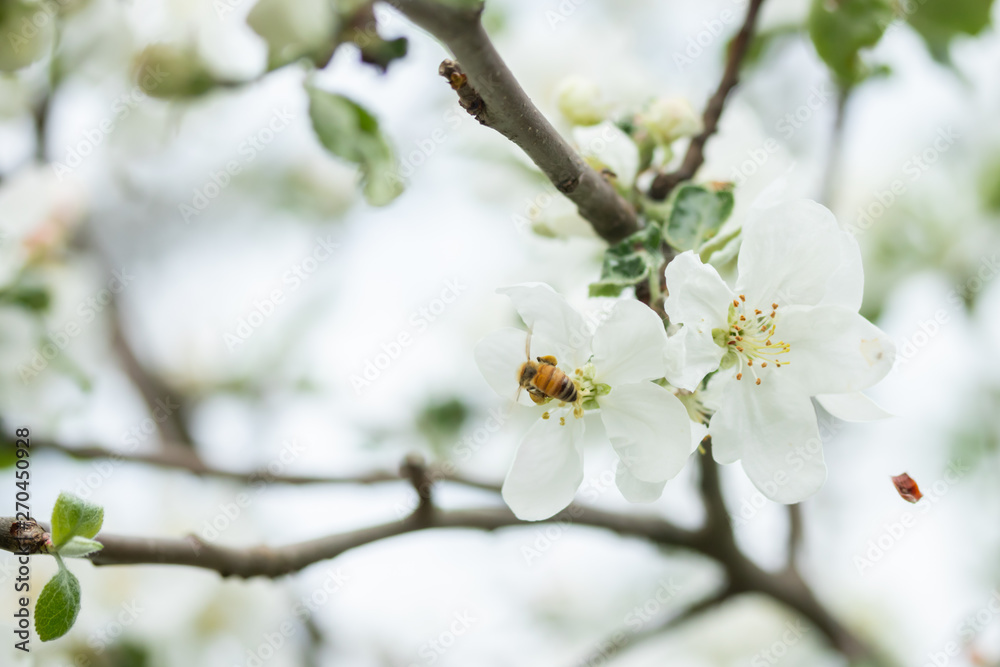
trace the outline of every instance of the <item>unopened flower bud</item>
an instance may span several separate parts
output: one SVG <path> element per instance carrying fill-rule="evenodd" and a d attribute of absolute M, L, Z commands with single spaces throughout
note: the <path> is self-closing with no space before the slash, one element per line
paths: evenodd
<path fill-rule="evenodd" d="M 699 134 L 703 129 L 703 123 L 701 118 L 685 98 L 657 98 L 637 118 L 638 124 L 642 126 L 658 144 L 666 146 L 680 138 Z"/>
<path fill-rule="evenodd" d="M 149 96 L 163 99 L 196 97 L 212 89 L 217 83 L 216 78 L 204 62 L 193 46 L 163 43 L 157 43 L 146 47 L 138 56 L 134 70 L 134 78 L 141 89 Z"/>
<path fill-rule="evenodd" d="M 560 83 L 556 91 L 556 101 L 559 110 L 572 125 L 587 126 L 594 125 L 604 121 L 606 114 L 606 105 L 601 102 L 599 88 L 595 83 L 581 76 L 571 76 Z"/>
<path fill-rule="evenodd" d="M 27 66 L 43 57 L 49 50 L 54 33 L 57 16 L 57 8 L 26 0 L 6 0 L 0 4 L 0 71 L 13 71 Z"/>

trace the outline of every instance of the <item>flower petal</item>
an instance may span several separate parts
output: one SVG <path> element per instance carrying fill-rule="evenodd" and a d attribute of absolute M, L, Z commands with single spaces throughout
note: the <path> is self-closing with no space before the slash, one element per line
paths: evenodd
<path fill-rule="evenodd" d="M 647 482 L 637 479 L 623 462 L 619 461 L 616 470 L 616 484 L 625 499 L 633 503 L 652 503 L 661 497 L 666 481 L 658 482 Z"/>
<path fill-rule="evenodd" d="M 890 337 L 855 311 L 838 306 L 798 306 L 785 309 L 776 324 L 776 336 L 790 345 L 790 350 L 782 357 L 782 367 L 775 370 L 774 375 L 794 380 L 807 395 L 853 393 L 867 388 L 877 383 L 891 370 L 895 359 L 895 346 Z"/>
<path fill-rule="evenodd" d="M 691 435 L 690 420 L 682 403 L 668 389 L 650 382 L 614 386 L 610 393 L 598 399 L 607 435 L 622 461 L 637 479 L 647 482 L 662 482 L 675 476 L 684 467 L 691 450 Z"/>
<path fill-rule="evenodd" d="M 582 442 L 584 430 L 583 420 L 572 417 L 570 411 L 553 412 L 548 420 L 539 419 L 525 434 L 518 448 L 502 489 L 503 499 L 519 519 L 532 521 L 546 519 L 556 514 L 570 504 L 583 479 L 583 463 Z M 565 416 L 566 425 L 560 425 L 560 416 Z"/>
<path fill-rule="evenodd" d="M 748 477 L 765 496 L 777 502 L 788 503 L 798 502 L 816 492 L 825 481 L 826 471 L 815 410 L 809 398 L 786 383 L 768 382 L 757 385 L 751 382 L 733 381 L 727 388 L 723 406 L 712 418 L 709 428 L 713 438 L 713 456 L 721 463 L 730 463 L 738 456 Z"/>
<path fill-rule="evenodd" d="M 860 308 L 863 288 L 863 269 L 859 246 L 853 236 L 841 228 L 833 214 L 824 206 L 809 200 L 792 200 L 756 211 L 743 227 L 743 239 L 738 261 L 739 292 L 746 295 L 750 304 L 756 305 L 776 302 L 782 305 L 840 305 L 856 311 Z"/>
<path fill-rule="evenodd" d="M 699 329 L 707 328 L 710 337 L 712 328 L 725 327 L 727 323 L 729 305 L 734 297 L 732 290 L 727 286 L 713 266 L 703 263 L 693 251 L 687 251 L 675 257 L 668 265 L 665 271 L 665 282 L 669 293 L 664 303 L 664 308 L 672 323 L 688 326 L 697 325 Z"/>
<path fill-rule="evenodd" d="M 614 386 L 665 377 L 666 369 L 666 353 L 667 337 L 662 320 L 647 306 L 635 300 L 624 300 L 617 303 L 607 319 L 596 330 L 592 343 L 593 359 L 598 381 Z"/>
<path fill-rule="evenodd" d="M 682 324 L 683 328 L 672 337 L 668 346 L 668 361 L 681 357 L 684 362 L 669 364 L 667 378 L 673 385 L 692 391 L 707 373 L 717 369 L 725 351 L 713 341 L 712 330 L 716 328 L 728 328 L 728 309 L 734 295 L 713 267 L 702 263 L 695 253 L 687 251 L 674 258 L 666 267 L 665 276 L 668 295 L 664 303 L 664 308 L 672 324 Z"/>
<path fill-rule="evenodd" d="M 511 327 L 506 327 L 490 333 L 478 342 L 474 351 L 474 357 L 484 378 L 494 391 L 503 398 L 513 401 L 519 387 L 517 375 L 520 366 L 525 360 L 525 343 L 528 332 Z M 521 392 L 518 402 L 523 405 L 533 405 L 526 392 Z"/>
<path fill-rule="evenodd" d="M 665 377 L 673 386 L 690 391 L 694 391 L 707 374 L 717 369 L 725 352 L 710 336 L 704 336 L 694 327 L 686 326 L 668 339 L 666 350 L 667 363 Z"/>
<path fill-rule="evenodd" d="M 582 366 L 590 356 L 591 329 L 579 313 L 566 302 L 565 298 L 553 290 L 549 285 L 542 283 L 529 283 L 498 289 L 498 293 L 505 294 L 509 296 L 518 312 L 532 333 L 550 341 L 556 348 L 556 358 L 574 368 Z"/>
<path fill-rule="evenodd" d="M 844 421 L 859 422 L 875 421 L 892 417 L 893 415 L 885 410 L 866 395 L 860 392 L 839 394 L 821 394 L 814 397 L 819 404 L 831 415 Z"/>

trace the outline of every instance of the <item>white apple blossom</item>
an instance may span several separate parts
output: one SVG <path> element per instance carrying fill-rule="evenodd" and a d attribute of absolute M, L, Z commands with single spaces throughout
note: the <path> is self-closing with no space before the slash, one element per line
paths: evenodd
<path fill-rule="evenodd" d="M 672 323 L 683 326 L 670 340 L 682 363 L 674 364 L 666 376 L 673 385 L 694 391 L 708 374 L 718 371 L 711 382 L 712 389 L 720 388 L 719 407 L 709 425 L 715 459 L 722 464 L 741 460 L 744 470 L 760 491 L 777 502 L 798 503 L 819 489 L 827 476 L 812 396 L 838 418 L 865 420 L 885 415 L 859 392 L 879 382 L 893 366 L 895 348 L 889 337 L 859 314 L 863 288 L 863 269 L 857 241 L 840 227 L 830 210 L 812 201 L 803 200 L 783 203 L 757 210 L 744 226 L 735 290 L 729 287 L 712 266 L 704 264 L 691 250 L 678 256 L 667 266 L 665 278 L 669 296 L 663 305 Z"/>
<path fill-rule="evenodd" d="M 619 456 L 617 483 L 624 496 L 632 502 L 649 502 L 659 497 L 666 481 L 681 471 L 691 451 L 691 425 L 684 406 L 671 391 L 651 381 L 663 377 L 667 369 L 667 340 L 662 321 L 648 307 L 634 300 L 619 301 L 593 333 L 583 317 L 548 285 L 535 283 L 508 287 L 498 291 L 509 296 L 531 332 L 530 357 L 555 356 L 558 368 L 571 379 L 579 395 L 578 405 L 553 402 L 522 438 L 503 486 L 503 498 L 518 518 L 535 521 L 550 517 L 570 504 L 583 479 L 583 408 L 599 409 L 609 440 Z M 526 331 L 511 327 L 489 334 L 476 346 L 475 357 L 486 380 L 499 395 L 512 400 L 518 391 L 520 366 L 525 362 Z M 533 405 L 526 392 L 520 392 L 519 403 Z"/>

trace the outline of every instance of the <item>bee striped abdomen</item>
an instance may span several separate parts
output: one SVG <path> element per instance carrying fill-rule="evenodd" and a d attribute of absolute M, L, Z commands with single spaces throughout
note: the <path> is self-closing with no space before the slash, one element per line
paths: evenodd
<path fill-rule="evenodd" d="M 553 365 L 541 363 L 531 382 L 537 390 L 554 399 L 568 403 L 576 402 L 577 397 L 577 390 L 571 379 L 563 372 Z"/>

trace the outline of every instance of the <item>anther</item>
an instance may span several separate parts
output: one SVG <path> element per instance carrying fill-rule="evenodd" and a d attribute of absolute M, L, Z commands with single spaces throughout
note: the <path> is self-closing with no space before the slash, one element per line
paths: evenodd
<path fill-rule="evenodd" d="M 761 365 L 762 368 L 767 367 L 767 362 L 762 362 Z"/>
<path fill-rule="evenodd" d="M 746 301 L 746 299 L 745 295 L 741 294 L 742 295 L 739 295 L 740 300 L 744 302 Z"/>
<path fill-rule="evenodd" d="M 542 417 L 543 420 L 546 420 L 550 418 L 550 413 L 546 411 L 547 412 L 543 412 Z"/>
<path fill-rule="evenodd" d="M 748 367 L 753 365 L 753 359 L 748 359 L 747 362 Z"/>
<path fill-rule="evenodd" d="M 742 346 L 737 345 L 737 348 L 736 348 L 739 352 L 743 352 L 744 350 Z"/>
<path fill-rule="evenodd" d="M 775 310 L 780 306 L 775 302 L 776 303 L 772 303 L 772 309 Z"/>
<path fill-rule="evenodd" d="M 765 342 L 765 346 L 771 346 L 772 344 L 770 340 L 766 340 Z"/>
<path fill-rule="evenodd" d="M 734 299 L 733 303 L 734 307 L 739 307 L 739 301 Z"/>
<path fill-rule="evenodd" d="M 756 315 L 761 315 L 762 313 L 763 312 L 759 309 L 755 309 L 755 311 L 754 311 Z"/>
<path fill-rule="evenodd" d="M 740 315 L 740 321 L 746 321 L 746 317 L 744 315 Z"/>
<path fill-rule="evenodd" d="M 761 383 L 761 379 L 759 378 L 757 378 L 755 383 L 756 385 L 760 385 Z"/>
<path fill-rule="evenodd" d="M 565 426 L 565 417 L 560 417 L 560 424 L 561 426 Z M 758 383 L 759 385 L 759 381 L 758 379 Z"/>
<path fill-rule="evenodd" d="M 736 376 L 736 380 L 741 380 L 742 378 L 742 373 L 738 373 Z"/>

